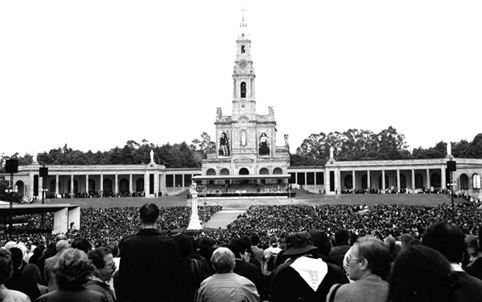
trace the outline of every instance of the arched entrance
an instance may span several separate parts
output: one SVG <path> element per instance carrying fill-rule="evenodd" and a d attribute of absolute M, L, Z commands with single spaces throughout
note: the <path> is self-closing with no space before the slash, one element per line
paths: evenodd
<path fill-rule="evenodd" d="M 136 180 L 136 192 L 143 192 L 144 190 L 144 179 L 142 178 L 140 178 Z"/>
<path fill-rule="evenodd" d="M 478 173 L 474 173 L 476 174 L 473 174 L 472 179 L 472 188 L 476 190 L 480 189 L 481 187 L 481 179 L 479 174 Z"/>
<path fill-rule="evenodd" d="M 469 186 L 468 181 L 468 176 L 465 174 L 461 174 L 460 177 L 460 188 L 463 190 L 468 190 Z"/>
<path fill-rule="evenodd" d="M 114 191 L 112 189 L 112 181 L 109 179 L 107 178 L 103 180 L 103 188 L 104 192 L 110 192 Z"/>
<path fill-rule="evenodd" d="M 216 171 L 213 169 L 211 168 L 207 170 L 206 175 L 211 175 L 209 176 L 216 175 Z"/>
<path fill-rule="evenodd" d="M 267 168 L 261 168 L 259 172 L 260 175 L 265 175 L 269 174 L 269 172 Z"/>
<path fill-rule="evenodd" d="M 122 178 L 120 181 L 119 185 L 119 189 L 120 193 L 130 193 L 129 190 L 129 182 L 126 178 Z"/>
<path fill-rule="evenodd" d="M 227 168 L 223 168 L 222 170 L 221 168 L 220 175 L 230 175 L 229 170 Z"/>
<path fill-rule="evenodd" d="M 15 184 L 17 191 L 17 195 L 24 195 L 24 189 L 25 187 L 24 182 L 19 180 Z"/>
<path fill-rule="evenodd" d="M 49 186 L 49 192 L 52 193 L 56 193 L 56 180 L 54 179 L 50 181 Z"/>
<path fill-rule="evenodd" d="M 277 167 L 277 169 L 276 167 L 273 171 L 273 174 L 279 175 L 277 174 L 282 174 L 282 169 Z"/>
<path fill-rule="evenodd" d="M 401 188 L 405 188 L 407 187 L 406 182 L 406 176 L 404 174 L 400 174 L 400 186 Z"/>
<path fill-rule="evenodd" d="M 442 187 L 441 186 L 441 179 L 440 174 L 436 173 L 435 173 L 430 176 L 430 181 L 431 187 L 438 188 Z"/>
<path fill-rule="evenodd" d="M 352 175 L 346 175 L 344 178 L 344 188 L 347 189 L 353 189 L 353 179 Z"/>
<path fill-rule="evenodd" d="M 361 179 L 361 183 L 362 189 L 368 189 L 367 176 L 367 174 L 364 174 Z"/>
<path fill-rule="evenodd" d="M 246 168 L 241 168 L 239 171 L 239 175 L 249 175 L 249 170 Z"/>
<path fill-rule="evenodd" d="M 94 194 L 95 192 L 95 186 L 96 184 L 94 180 L 93 179 L 89 179 L 89 183 L 88 187 L 89 189 L 89 194 Z"/>
<path fill-rule="evenodd" d="M 423 178 L 423 177 L 420 173 L 416 173 L 418 174 L 415 174 L 415 187 L 419 189 L 424 187 Z"/>

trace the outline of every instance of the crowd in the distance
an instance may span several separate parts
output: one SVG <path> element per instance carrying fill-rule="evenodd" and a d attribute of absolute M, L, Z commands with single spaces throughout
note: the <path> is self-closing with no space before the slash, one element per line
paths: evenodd
<path fill-rule="evenodd" d="M 225 230 L 207 230 L 202 233 L 180 232 L 188 224 L 190 212 L 188 207 L 158 208 L 153 204 L 147 204 L 140 208 L 124 208 L 82 209 L 82 227 L 79 231 L 51 236 L 41 233 L 20 234 L 28 229 L 19 229 L 16 238 L 4 239 L 0 257 L 0 297 L 12 297 L 18 301 L 111 301 L 336 301 L 476 301 L 482 294 L 482 268 L 482 251 L 478 233 L 482 224 L 481 213 L 473 203 L 457 203 L 453 212 L 450 203 L 437 206 L 382 205 L 366 206 L 344 205 L 328 205 L 252 206 L 245 214 L 241 215 Z M 31 223 L 32 228 L 40 224 L 37 220 Z M 46 221 L 51 224 L 51 217 L 45 217 Z M 213 213 L 221 208 L 211 208 Z"/>

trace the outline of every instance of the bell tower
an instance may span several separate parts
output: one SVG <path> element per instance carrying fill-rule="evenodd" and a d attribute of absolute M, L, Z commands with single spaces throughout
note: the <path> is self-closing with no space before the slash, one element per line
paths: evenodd
<path fill-rule="evenodd" d="M 255 85 L 255 76 L 251 54 L 251 41 L 247 29 L 247 25 L 245 21 L 244 14 L 245 9 L 243 7 L 242 12 L 242 20 L 240 24 L 240 32 L 238 35 L 236 42 L 236 59 L 233 74 L 233 99 L 232 116 L 233 120 L 237 120 L 241 116 L 245 116 L 249 119 L 256 119 Z"/>

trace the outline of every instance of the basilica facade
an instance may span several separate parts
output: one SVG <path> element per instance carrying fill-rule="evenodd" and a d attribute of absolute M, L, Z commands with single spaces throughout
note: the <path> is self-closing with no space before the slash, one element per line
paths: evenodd
<path fill-rule="evenodd" d="M 344 193 L 380 193 L 393 192 L 398 193 L 439 192 L 452 187 L 456 191 L 463 191 L 476 198 L 480 198 L 482 167 L 482 159 L 453 158 L 449 149 L 446 158 L 409 160 L 345 161 L 337 161 L 333 154 L 325 166 L 307 167 L 290 167 L 290 160 L 287 134 L 283 135 L 284 140 L 279 144 L 276 140 L 276 121 L 273 107 L 267 107 L 267 114 L 257 114 L 255 91 L 256 78 L 251 50 L 252 45 L 243 16 L 236 42 L 236 50 L 233 74 L 232 107 L 230 114 L 223 114 L 221 108 L 217 108 L 214 124 L 216 144 L 215 152 L 208 155 L 199 169 L 172 169 L 155 163 L 152 154 L 150 164 L 132 165 L 104 165 L 100 166 L 78 165 L 48 165 L 49 174 L 41 178 L 39 168 L 43 166 L 35 161 L 31 165 L 18 167 L 18 172 L 12 175 L 4 174 L 0 177 L 8 181 L 12 177 L 16 191 L 27 199 L 41 195 L 42 187 L 52 196 L 90 196 L 105 192 L 115 196 L 124 196 L 133 194 L 151 197 L 182 192 L 190 186 L 193 181 L 215 185 L 227 185 L 239 183 L 280 184 L 303 188 L 312 192 L 332 195 Z M 447 162 L 456 162 L 455 171 L 449 171 Z"/>

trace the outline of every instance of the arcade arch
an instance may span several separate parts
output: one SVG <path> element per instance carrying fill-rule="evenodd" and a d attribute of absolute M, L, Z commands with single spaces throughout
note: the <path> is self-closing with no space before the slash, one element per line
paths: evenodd
<path fill-rule="evenodd" d="M 465 174 L 461 174 L 460 177 L 460 188 L 463 190 L 468 190 L 469 186 L 468 180 L 468 176 Z"/>
<path fill-rule="evenodd" d="M 213 169 L 211 168 L 207 170 L 206 175 L 207 175 L 211 176 L 216 175 L 216 171 Z"/>
<path fill-rule="evenodd" d="M 228 169 L 226 168 L 224 168 L 220 170 L 220 175 L 230 175 L 230 173 Z"/>

